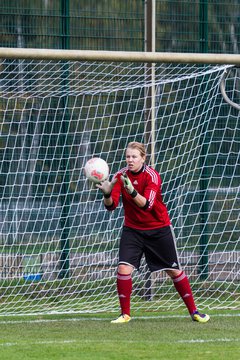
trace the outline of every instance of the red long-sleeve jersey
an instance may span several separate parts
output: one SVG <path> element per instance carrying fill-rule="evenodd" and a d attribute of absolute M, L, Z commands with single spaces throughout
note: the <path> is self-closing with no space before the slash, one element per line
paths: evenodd
<path fill-rule="evenodd" d="M 158 172 L 152 168 L 146 165 L 144 165 L 142 169 L 137 173 L 132 172 L 125 167 L 119 171 L 114 175 L 118 180 L 113 189 L 111 194 L 113 201 L 112 206 L 106 208 L 110 211 L 114 210 L 119 204 L 120 195 L 122 194 L 122 199 L 124 210 L 124 225 L 132 228 L 144 230 L 149 230 L 164 227 L 170 225 L 170 220 L 166 206 L 163 202 L 161 190 L 161 178 Z M 147 207 L 143 208 L 138 207 L 131 196 L 126 191 L 120 178 L 123 173 L 127 174 L 137 192 L 143 196 L 148 200 Z"/>

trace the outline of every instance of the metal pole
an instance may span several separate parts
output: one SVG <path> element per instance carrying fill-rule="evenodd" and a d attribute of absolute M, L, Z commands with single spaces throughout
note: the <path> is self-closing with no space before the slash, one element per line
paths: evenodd
<path fill-rule="evenodd" d="M 124 51 L 78 50 L 51 49 L 27 48 L 18 48 L 0 47 L 0 58 L 9 59 L 21 59 L 44 60 L 57 60 L 61 61 L 65 60 L 72 61 L 112 61 L 120 62 L 163 63 L 206 64 L 240 65 L 240 54 L 200 53 L 155 52 L 139 51 Z"/>
<path fill-rule="evenodd" d="M 153 168 L 155 164 L 155 83 L 155 63 L 146 63 L 146 83 L 151 85 L 145 87 L 145 103 L 146 107 L 145 114 L 145 139 L 147 146 L 148 162 Z M 155 0 L 146 0 L 145 3 L 145 52 L 149 52 L 153 53 L 156 49 L 156 4 Z M 145 280 L 145 300 L 152 300 L 152 287 L 151 274 L 148 270 Z"/>
<path fill-rule="evenodd" d="M 68 65 L 64 64 L 64 69 L 62 73 L 63 83 L 63 91 L 62 102 L 63 116 L 61 126 L 60 140 L 63 151 L 60 148 L 60 153 L 62 154 L 62 158 L 60 160 L 60 167 L 62 178 L 61 195 L 60 195 L 62 211 L 61 212 L 61 227 L 62 229 L 60 243 L 61 252 L 60 257 L 60 267 L 59 278 L 65 278 L 69 276 L 69 234 L 70 230 L 69 217 L 70 204 L 69 185 L 70 178 L 69 169 L 69 157 L 68 140 L 69 118 L 68 108 L 67 104 L 68 100 Z M 62 24 L 62 49 L 69 49 L 69 0 L 61 0 Z"/>
<path fill-rule="evenodd" d="M 147 152 L 149 157 L 148 161 L 153 168 L 155 164 L 155 91 L 155 63 L 146 63 L 146 82 L 150 84 L 148 88 L 148 85 L 145 90 L 146 107 L 145 116 L 145 129 L 146 135 L 145 135 L 147 147 Z M 156 49 L 156 0 L 146 0 L 145 3 L 145 52 L 149 52 L 154 53 Z"/>
<path fill-rule="evenodd" d="M 200 157 L 200 167 L 202 171 L 200 182 L 201 210 L 200 211 L 201 232 L 200 239 L 200 253 L 199 272 L 201 280 L 205 280 L 208 276 L 209 271 L 208 266 L 209 259 L 208 252 L 208 247 L 207 224 L 208 209 L 207 200 L 208 193 L 207 186 L 207 161 L 208 157 L 207 152 L 207 146 L 206 142 L 207 134 L 207 125 L 204 125 L 202 130 L 203 132 L 203 139 Z M 200 53 L 208 53 L 208 0 L 200 0 L 199 5 L 199 22 L 200 44 Z"/>

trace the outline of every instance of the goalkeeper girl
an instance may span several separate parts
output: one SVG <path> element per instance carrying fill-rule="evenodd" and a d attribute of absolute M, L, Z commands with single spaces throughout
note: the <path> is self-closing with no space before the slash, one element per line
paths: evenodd
<path fill-rule="evenodd" d="M 117 288 L 121 311 L 121 315 L 111 323 L 126 323 L 131 320 L 130 305 L 132 286 L 132 271 L 139 268 L 142 256 L 145 255 L 146 262 L 151 272 L 163 270 L 170 276 L 177 291 L 184 302 L 193 321 L 205 323 L 210 319 L 209 315 L 199 313 L 196 307 L 188 278 L 182 269 L 180 265 L 176 248 L 174 233 L 166 206 L 163 202 L 161 191 L 161 178 L 158 172 L 146 164 L 146 151 L 143 143 L 132 142 L 128 144 L 126 151 L 126 166 L 115 174 L 111 182 L 107 180 L 96 186 L 103 192 L 104 200 L 104 204 L 107 210 L 112 211 L 118 206 L 121 193 L 124 210 L 124 224 L 121 235 L 119 251 L 119 260 L 117 272 Z"/>

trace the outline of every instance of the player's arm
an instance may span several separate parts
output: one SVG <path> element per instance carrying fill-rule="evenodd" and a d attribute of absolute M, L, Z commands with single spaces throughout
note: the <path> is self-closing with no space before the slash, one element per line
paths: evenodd
<path fill-rule="evenodd" d="M 133 186 L 131 181 L 125 173 L 121 176 L 121 179 L 127 192 L 128 192 L 133 199 L 134 203 L 141 208 L 145 209 L 146 208 L 147 208 L 149 203 L 147 199 L 136 191 L 136 190 Z"/>
<path fill-rule="evenodd" d="M 139 208 L 143 208 L 147 207 L 148 200 L 143 196 L 137 192 L 136 196 L 133 199 L 133 200 L 137 206 L 141 207 Z"/>

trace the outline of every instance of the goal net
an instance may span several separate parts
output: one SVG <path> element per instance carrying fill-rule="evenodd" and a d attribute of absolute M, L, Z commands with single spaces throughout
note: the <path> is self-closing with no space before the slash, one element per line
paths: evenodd
<path fill-rule="evenodd" d="M 229 65 L 158 63 L 152 65 L 136 62 L 66 61 L 19 59 L 1 59 L 0 100 L 1 127 L 0 150 L 1 154 L 0 201 L 0 284 L 1 300 L 0 315 L 66 313 L 87 313 L 120 311 L 116 289 L 116 273 L 119 239 L 123 221 L 123 213 L 121 205 L 111 214 L 104 209 L 101 193 L 84 178 L 83 167 L 90 157 L 101 157 L 109 164 L 111 176 L 125 164 L 125 148 L 129 141 L 145 142 L 148 152 L 148 163 L 159 171 L 162 177 L 164 201 L 167 205 L 176 235 L 180 261 L 190 280 L 198 309 L 239 309 L 240 255 L 239 231 L 240 187 L 240 127 L 239 110 L 240 84 L 239 69 Z M 184 307 L 171 282 L 163 272 L 149 273 L 143 257 L 140 270 L 133 273 L 132 312 L 180 309 Z"/>

